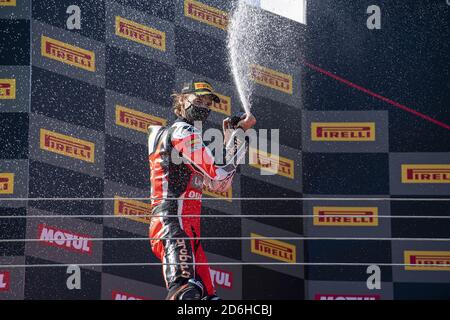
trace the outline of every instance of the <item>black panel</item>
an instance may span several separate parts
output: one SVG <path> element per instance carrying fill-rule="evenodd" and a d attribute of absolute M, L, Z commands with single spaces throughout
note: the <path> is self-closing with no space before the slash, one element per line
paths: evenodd
<path fill-rule="evenodd" d="M 354 153 L 350 154 L 346 153 L 339 154 L 313 153 L 303 153 L 303 177 L 304 185 L 303 192 L 306 194 L 359 194 L 363 195 L 378 194 L 389 194 L 389 171 L 388 154 L 370 154 Z"/>
<path fill-rule="evenodd" d="M 303 300 L 305 295 L 304 292 L 304 280 L 263 268 L 255 266 L 243 266 L 242 269 L 243 289 L 242 296 L 243 300 Z M 298 268 L 298 266 L 292 266 L 292 268 Z"/>
<path fill-rule="evenodd" d="M 91 85 L 85 82 L 69 78 L 37 67 L 33 67 L 32 96 L 31 111 L 66 122 L 100 131 L 104 131 L 105 127 L 105 94 L 104 89 Z"/>
<path fill-rule="evenodd" d="M 280 198 L 280 200 L 249 200 L 241 201 L 241 206 L 242 214 L 247 215 L 290 215 L 303 215 L 303 205 L 302 201 L 284 201 L 283 198 L 299 198 L 303 196 L 299 193 L 264 182 L 241 175 L 241 198 Z M 303 234 L 303 219 L 299 218 L 281 218 L 249 218 L 249 219 L 286 230 L 299 234 Z"/>
<path fill-rule="evenodd" d="M 0 65 L 30 65 L 30 24 L 29 20 L 13 19 L 0 19 Z"/>
<path fill-rule="evenodd" d="M 224 218 L 204 217 L 209 215 L 222 215 L 225 213 L 208 208 L 202 207 L 202 213 L 203 217 L 201 219 L 201 237 L 208 237 L 220 238 L 227 237 L 241 237 L 241 218 L 223 217 Z M 205 251 L 231 258 L 237 260 L 241 260 L 241 250 L 242 240 L 203 240 L 202 245 Z M 219 263 L 223 261 L 215 261 Z"/>
<path fill-rule="evenodd" d="M 408 216 L 411 218 L 392 218 L 391 223 L 392 237 L 415 237 L 420 238 L 424 237 L 437 238 L 450 238 L 450 207 L 448 201 L 391 201 L 391 216 Z M 436 218 L 420 218 L 414 219 L 414 216 L 442 216 L 442 219 Z"/>
<path fill-rule="evenodd" d="M 147 155 L 148 151 L 146 146 L 140 144 L 136 144 L 107 135 L 106 134 L 105 145 L 105 178 L 111 180 L 128 185 L 150 191 L 150 178 L 148 158 Z"/>
<path fill-rule="evenodd" d="M 77 33 L 83 36 L 91 38 L 95 40 L 105 42 L 105 5 L 104 0 L 95 0 L 94 4 L 92 0 L 47 0 L 45 1 L 32 1 L 32 9 L 33 19 L 52 25 L 66 31 Z M 79 30 L 75 29 L 69 30 L 66 25 L 67 20 L 72 14 L 65 13 L 70 5 L 75 5 L 79 7 L 81 11 L 81 29 Z"/>
<path fill-rule="evenodd" d="M 29 118 L 28 114 L 22 113 L 0 113 L 0 159 L 24 159 L 28 158 L 28 136 Z"/>
<path fill-rule="evenodd" d="M 161 263 L 153 253 L 151 249 L 150 240 L 133 240 L 131 241 L 107 241 L 103 242 L 103 263 Z M 161 264 L 154 266 L 103 266 L 103 271 L 114 275 L 149 283 L 159 286 L 165 287 Z M 103 238 L 142 238 L 142 236 L 115 229 L 103 227 Z"/>
<path fill-rule="evenodd" d="M 391 263 L 391 244 L 387 241 L 360 241 L 356 240 L 352 241 L 343 240 L 339 241 L 325 240 L 305 241 L 305 261 L 311 263 L 368 263 L 372 264 L 385 263 Z M 310 280 L 339 281 L 366 281 L 368 277 L 366 271 L 368 266 L 321 266 L 305 266 L 305 279 Z M 382 267 L 381 268 L 382 281 L 392 281 L 392 274 L 391 267 Z"/>
<path fill-rule="evenodd" d="M 159 18 L 168 20 L 173 22 L 175 15 L 175 1 L 179 0 L 153 0 L 149 1 L 135 0 L 114 0 L 123 6 L 127 6 L 132 8 L 158 17 Z"/>
<path fill-rule="evenodd" d="M 174 87 L 175 71 L 173 67 L 169 65 L 151 60 L 146 59 L 142 57 L 114 47 L 106 46 L 106 88 L 110 89 L 126 95 L 133 96 L 158 104 L 169 107 L 171 102 L 170 95 Z"/>
<path fill-rule="evenodd" d="M 101 300 L 101 273 L 86 269 L 81 268 L 81 288 L 70 290 L 67 287 L 67 280 L 73 273 L 67 274 L 67 267 L 34 267 L 30 268 L 26 268 L 25 283 L 25 299 L 34 300 Z M 26 264 L 50 264 L 53 262 L 26 256 Z"/>
<path fill-rule="evenodd" d="M 404 112 L 401 110 L 393 110 L 389 112 L 389 152 L 450 152 L 450 130 L 442 127 L 430 122 L 426 121 L 420 117 Z M 446 122 L 450 125 L 450 120 Z M 439 120 L 443 120 L 442 116 Z"/>
<path fill-rule="evenodd" d="M 30 161 L 29 176 L 29 194 L 30 198 L 50 198 L 54 197 L 63 198 L 102 198 L 104 184 L 103 179 L 91 176 L 66 169 L 35 161 Z M 28 206 L 65 215 L 97 215 L 103 213 L 103 201 L 91 201 L 87 200 L 79 201 L 51 201 L 53 200 L 41 201 L 30 201 Z M 97 223 L 103 221 L 100 219 L 96 219 Z"/>
<path fill-rule="evenodd" d="M 279 140 L 280 144 L 293 148 L 301 150 L 302 148 L 302 135 L 301 126 L 302 116 L 300 106 L 294 108 L 285 104 L 269 99 L 257 96 L 253 96 L 252 108 L 252 112 L 257 120 L 257 123 L 253 129 L 268 129 L 267 138 L 271 141 L 271 134 L 270 129 L 279 129 Z"/>
<path fill-rule="evenodd" d="M 450 300 L 450 284 L 446 283 L 394 283 L 394 300 Z"/>
<path fill-rule="evenodd" d="M 185 28 L 178 26 L 175 31 L 175 40 L 177 60 L 177 66 L 182 69 L 187 69 L 195 73 L 220 81 L 230 83 L 231 81 L 230 71 L 227 62 L 227 51 L 225 42 L 208 36 L 203 34 L 200 37 L 198 32 L 191 31 Z"/>
<path fill-rule="evenodd" d="M 6 239 L 26 239 L 26 219 L 22 218 L 4 218 L 0 220 L 0 256 L 20 256 L 24 255 L 25 242 L 1 242 L 1 240 Z M 0 216 L 26 216 L 26 208 L 10 208 L 0 207 Z"/>

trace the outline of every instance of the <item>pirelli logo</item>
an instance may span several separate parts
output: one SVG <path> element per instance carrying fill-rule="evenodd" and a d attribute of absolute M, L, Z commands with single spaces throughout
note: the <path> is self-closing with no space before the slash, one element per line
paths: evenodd
<path fill-rule="evenodd" d="M 197 90 L 206 89 L 212 92 L 213 90 L 212 86 L 208 83 L 201 82 L 198 82 L 194 83 L 194 89 Z"/>
<path fill-rule="evenodd" d="M 259 65 L 251 64 L 250 67 L 250 79 L 255 82 L 261 85 L 292 95 L 293 93 L 293 79 L 291 75 L 285 74 Z"/>
<path fill-rule="evenodd" d="M 16 6 L 16 0 L 0 0 L 0 7 L 5 6 Z"/>
<path fill-rule="evenodd" d="M 42 56 L 88 71 L 95 72 L 96 68 L 95 63 L 95 53 L 60 41 L 44 36 L 42 36 L 41 41 L 41 52 Z"/>
<path fill-rule="evenodd" d="M 216 192 L 212 191 L 205 187 L 203 189 L 203 194 L 216 198 L 220 198 L 225 200 L 229 202 L 232 202 L 232 187 L 230 187 L 227 191 L 223 192 Z"/>
<path fill-rule="evenodd" d="M 120 37 L 154 48 L 164 52 L 166 51 L 166 33 L 152 28 L 121 17 L 116 15 L 115 20 L 115 34 Z"/>
<path fill-rule="evenodd" d="M 227 30 L 229 22 L 229 18 L 228 13 L 194 0 L 184 0 L 184 12 L 185 16 L 206 24 L 223 30 Z"/>
<path fill-rule="evenodd" d="M 16 80 L 14 79 L 0 79 L 0 100 L 11 100 L 16 99 Z"/>
<path fill-rule="evenodd" d="M 450 183 L 450 164 L 401 164 L 401 179 L 402 183 L 414 183 L 418 184 L 433 183 Z"/>
<path fill-rule="evenodd" d="M 44 150 L 80 160 L 91 163 L 94 163 L 95 144 L 91 142 L 75 138 L 40 128 L 40 148 Z"/>
<path fill-rule="evenodd" d="M 116 105 L 116 124 L 121 126 L 141 132 L 146 133 L 150 125 L 155 125 L 164 126 L 168 123 L 166 119 L 161 118 L 132 109 L 120 105 Z"/>
<path fill-rule="evenodd" d="M 317 226 L 353 226 L 357 227 L 370 226 L 368 227 L 378 226 L 378 207 L 329 207 L 315 206 L 313 209 L 313 224 Z"/>
<path fill-rule="evenodd" d="M 294 180 L 294 161 L 283 157 L 277 156 L 272 155 L 254 148 L 249 147 L 249 156 L 250 166 L 259 169 L 275 174 L 289 178 Z"/>
<path fill-rule="evenodd" d="M 276 240 L 266 239 L 251 239 L 251 252 L 260 255 L 271 258 L 277 260 L 289 263 L 296 263 L 296 246 L 288 243 Z M 251 238 L 261 238 L 262 236 L 251 232 Z"/>
<path fill-rule="evenodd" d="M 343 123 L 335 122 L 311 122 L 311 135 L 312 141 L 342 141 L 346 142 L 369 141 L 375 141 L 375 122 L 341 122 Z"/>
<path fill-rule="evenodd" d="M 410 266 L 405 266 L 405 270 L 420 271 L 450 271 L 450 251 L 413 251 L 405 250 L 404 253 L 404 258 L 405 264 L 410 264 Z"/>
<path fill-rule="evenodd" d="M 129 199 L 126 199 L 121 197 L 115 196 L 114 205 L 114 216 L 125 216 L 129 219 L 135 221 L 147 224 L 150 224 L 151 219 L 150 214 L 151 216 L 151 204 Z"/>
<path fill-rule="evenodd" d="M 0 173 L 0 194 L 13 194 L 14 192 L 14 174 L 12 173 Z"/>
<path fill-rule="evenodd" d="M 211 109 L 212 110 L 216 112 L 224 114 L 228 116 L 232 115 L 231 114 L 231 97 L 222 95 L 220 94 L 215 94 L 220 98 L 220 102 L 219 103 L 213 102 Z"/>

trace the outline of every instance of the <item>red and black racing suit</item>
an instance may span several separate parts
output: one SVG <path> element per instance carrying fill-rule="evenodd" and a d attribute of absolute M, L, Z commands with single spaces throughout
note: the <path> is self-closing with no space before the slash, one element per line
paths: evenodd
<path fill-rule="evenodd" d="M 200 131 L 183 119 L 178 119 L 170 127 L 150 126 L 148 140 L 151 183 L 152 214 L 158 217 L 152 217 L 149 234 L 150 238 L 164 238 L 164 240 L 151 240 L 152 252 L 163 262 L 163 273 L 167 288 L 170 292 L 186 283 L 191 278 L 201 280 L 206 290 L 205 295 L 215 295 L 215 289 L 211 279 L 209 265 L 194 265 L 198 263 L 207 263 L 207 259 L 201 244 L 198 239 L 201 235 L 200 224 L 200 217 L 186 217 L 186 215 L 201 215 L 201 201 L 203 185 L 212 191 L 224 192 L 230 187 L 238 163 L 236 159 L 245 155 L 246 149 L 245 143 L 236 144 L 228 143 L 228 159 L 225 165 L 219 166 L 214 163 L 214 156 L 208 147 L 203 143 Z M 193 238 L 188 240 L 176 238 Z"/>

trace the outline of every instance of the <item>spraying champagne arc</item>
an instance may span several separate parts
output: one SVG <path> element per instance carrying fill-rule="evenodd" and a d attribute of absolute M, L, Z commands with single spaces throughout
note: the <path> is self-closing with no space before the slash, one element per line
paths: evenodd
<path fill-rule="evenodd" d="M 248 70 L 249 64 L 254 62 L 256 53 L 251 41 L 252 36 L 249 32 L 249 17 L 251 9 L 241 1 L 238 1 L 235 5 L 231 12 L 230 22 L 228 31 L 227 44 L 229 56 L 228 56 L 234 82 L 245 113 L 249 114 L 251 107 L 251 96 L 253 87 L 248 76 Z"/>

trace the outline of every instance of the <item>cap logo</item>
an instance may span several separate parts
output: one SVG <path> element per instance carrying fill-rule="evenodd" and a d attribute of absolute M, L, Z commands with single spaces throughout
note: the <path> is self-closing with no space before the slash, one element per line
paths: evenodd
<path fill-rule="evenodd" d="M 194 89 L 197 90 L 206 89 L 212 92 L 213 90 L 212 86 L 210 84 L 206 83 L 194 83 Z"/>

